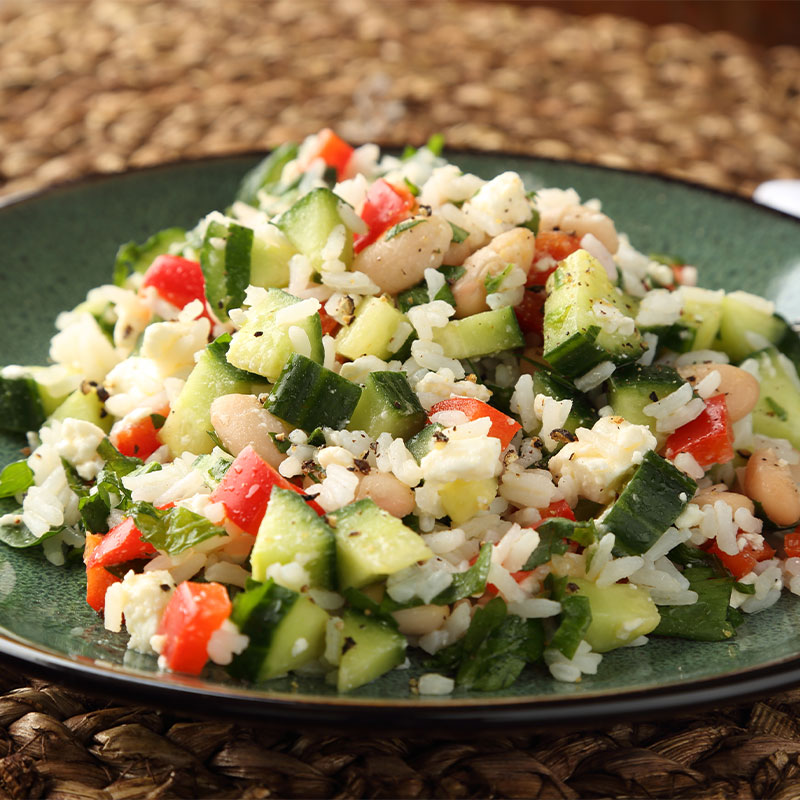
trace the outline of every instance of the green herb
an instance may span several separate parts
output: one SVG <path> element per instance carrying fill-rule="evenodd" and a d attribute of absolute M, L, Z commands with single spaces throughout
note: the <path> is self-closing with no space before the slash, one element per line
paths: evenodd
<path fill-rule="evenodd" d="M 574 656 L 578 646 L 583 638 L 591 623 L 592 619 L 590 602 L 587 597 L 580 595 L 567 595 L 561 599 L 561 622 L 550 642 L 549 646 L 560 651 L 566 658 L 570 659 Z"/>
<path fill-rule="evenodd" d="M 0 473 L 0 498 L 12 497 L 27 490 L 34 482 L 34 477 L 32 471 L 25 460 L 21 460 L 7 465 Z"/>
<path fill-rule="evenodd" d="M 280 180 L 284 166 L 290 161 L 296 157 L 298 150 L 297 144 L 290 142 L 278 147 L 245 175 L 237 192 L 236 199 L 253 206 L 258 206 L 258 194 L 263 191 L 267 194 L 276 194 L 290 187 L 281 187 Z"/>
<path fill-rule="evenodd" d="M 149 415 L 154 429 L 158 430 L 162 428 L 166 421 L 166 417 L 163 415 L 154 413 Z"/>
<path fill-rule="evenodd" d="M 484 284 L 487 294 L 495 293 L 500 287 L 505 279 L 510 273 L 513 267 L 513 264 L 509 263 L 502 272 L 495 274 L 487 274 L 484 280 Z"/>
<path fill-rule="evenodd" d="M 270 431 L 269 435 L 279 453 L 283 454 L 287 453 L 290 448 L 292 443 L 285 434 L 277 434 Z"/>
<path fill-rule="evenodd" d="M 323 429 L 319 427 L 317 427 L 308 434 L 307 443 L 309 446 L 316 447 L 320 447 L 325 445 L 326 441 Z"/>
<path fill-rule="evenodd" d="M 463 572 L 453 574 L 453 579 L 451 584 L 434 598 L 431 603 L 435 605 L 449 605 L 463 598 L 482 594 L 485 590 L 490 566 L 493 546 L 489 543 L 484 543 L 481 547 L 480 553 L 474 564 Z"/>
<path fill-rule="evenodd" d="M 415 197 L 419 196 L 420 192 L 420 188 L 406 177 L 404 177 L 404 182 L 410 193 Z"/>
<path fill-rule="evenodd" d="M 651 260 L 671 267 L 684 265 L 686 261 L 677 256 L 663 253 L 650 253 L 647 257 Z"/>
<path fill-rule="evenodd" d="M 208 519 L 185 508 L 175 506 L 168 509 L 158 509 L 147 503 L 137 503 L 131 509 L 131 515 L 142 534 L 142 539 L 149 542 L 157 549 L 171 555 L 177 555 L 206 540 L 215 536 L 226 536 L 225 530 L 211 523 Z"/>
<path fill-rule="evenodd" d="M 450 284 L 454 283 L 466 274 L 466 270 L 463 266 L 443 265 L 438 269 L 445 277 L 446 281 Z"/>
<path fill-rule="evenodd" d="M 434 156 L 441 156 L 445 142 L 443 134 L 439 133 L 435 133 L 429 138 L 425 146 Z"/>
<path fill-rule="evenodd" d="M 567 538 L 585 547 L 591 544 L 597 540 L 597 533 L 593 520 L 581 521 L 575 521 L 557 517 L 545 519 L 538 527 L 537 531 L 540 541 L 536 548 L 531 554 L 524 566 L 524 570 L 531 570 L 547 562 L 555 555 L 561 555 L 567 551 Z"/>
<path fill-rule="evenodd" d="M 74 466 L 72 465 L 62 457 L 61 461 L 63 466 L 69 487 L 79 498 L 88 495 L 91 486 L 81 478 Z"/>
<path fill-rule="evenodd" d="M 770 408 L 773 415 L 778 417 L 782 421 L 787 421 L 788 417 L 787 411 L 771 397 L 767 396 L 765 400 L 767 404 Z"/>
<path fill-rule="evenodd" d="M 417 152 L 417 150 L 414 146 L 406 145 L 403 150 L 400 157 L 401 161 L 405 161 L 410 160 Z"/>
<path fill-rule="evenodd" d="M 754 584 L 747 584 L 743 583 L 736 581 L 738 582 L 734 582 L 733 587 L 737 591 L 742 594 L 750 595 L 754 595 L 756 591 Z"/>
<path fill-rule="evenodd" d="M 495 597 L 484 607 L 476 610 L 467 633 L 460 641 L 443 649 L 427 663 L 426 667 L 448 671 L 457 671 L 455 678 L 457 685 L 463 688 L 484 691 L 495 691 L 507 688 L 512 685 L 527 664 L 540 660 L 543 651 L 544 635 L 541 621 L 532 619 L 526 620 L 514 615 L 508 615 L 506 604 L 500 597 Z"/>
<path fill-rule="evenodd" d="M 158 255 L 167 253 L 173 246 L 186 240 L 186 232 L 182 228 L 172 227 L 158 232 L 149 237 L 143 244 L 138 244 L 132 241 L 122 245 L 117 252 L 113 272 L 113 283 L 121 287 L 132 273 L 144 273 Z"/>
<path fill-rule="evenodd" d="M 426 220 L 418 218 L 404 221 L 393 226 L 386 232 L 384 240 L 387 241 L 395 237 L 401 233 L 414 227 L 425 221 Z"/>
<path fill-rule="evenodd" d="M 540 224 L 540 214 L 537 209 L 533 209 L 531 218 L 523 223 L 522 227 L 526 228 L 532 231 L 534 235 L 538 235 Z"/>
<path fill-rule="evenodd" d="M 452 230 L 452 242 L 459 244 L 465 241 L 469 236 L 469 231 L 466 230 L 453 223 L 448 221 L 450 226 Z"/>
<path fill-rule="evenodd" d="M 205 431 L 215 446 L 227 452 L 225 446 L 215 430 L 210 430 Z"/>

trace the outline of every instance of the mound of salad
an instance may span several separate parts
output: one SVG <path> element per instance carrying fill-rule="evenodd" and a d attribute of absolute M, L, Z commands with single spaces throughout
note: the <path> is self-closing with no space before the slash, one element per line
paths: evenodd
<path fill-rule="evenodd" d="M 716 642 L 730 639 L 745 616 L 775 604 L 783 588 L 800 595 L 800 380 L 800 338 L 768 301 L 745 292 L 710 291 L 696 286 L 697 270 L 674 257 L 638 252 L 593 199 L 584 202 L 573 189 L 528 189 L 515 171 L 486 180 L 445 161 L 438 138 L 397 158 L 370 144 L 353 148 L 329 130 L 278 148 L 245 177 L 230 208 L 209 213 L 191 230 L 171 228 L 120 248 L 110 284 L 91 290 L 80 306 L 59 316 L 47 366 L 6 366 L 0 374 L 1 426 L 28 435 L 29 455 L 2 470 L 0 537 L 10 547 L 40 546 L 54 565 L 84 559 L 87 601 L 112 632 L 127 629 L 129 649 L 156 654 L 161 669 L 199 675 L 210 661 L 225 666 L 233 677 L 257 684 L 292 672 L 317 676 L 347 693 L 409 663 L 407 648 L 420 649 L 424 674 L 409 682 L 413 693 L 505 689 L 526 669 L 548 671 L 556 681 L 575 682 L 600 670 L 603 653 L 663 636 Z"/>

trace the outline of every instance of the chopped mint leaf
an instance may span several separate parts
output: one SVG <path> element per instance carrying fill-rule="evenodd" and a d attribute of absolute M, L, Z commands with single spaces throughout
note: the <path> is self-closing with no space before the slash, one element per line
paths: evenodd
<path fill-rule="evenodd" d="M 465 241 L 469 236 L 469 231 L 466 230 L 453 223 L 448 221 L 450 226 L 452 230 L 452 242 L 459 244 Z"/>
<path fill-rule="evenodd" d="M 411 194 L 415 197 L 419 196 L 421 190 L 416 184 L 411 181 L 406 177 L 404 177 L 404 182 L 407 188 Z"/>
<path fill-rule="evenodd" d="M 445 142 L 443 134 L 439 133 L 435 133 L 429 138 L 425 146 L 432 153 L 436 156 L 441 156 Z"/>
<path fill-rule="evenodd" d="M 175 506 L 168 509 L 158 509 L 147 503 L 137 503 L 131 509 L 136 525 L 142 533 L 142 538 L 150 543 L 157 549 L 171 555 L 177 555 L 206 540 L 215 536 L 226 536 L 225 530 L 211 523 L 208 519 L 185 508 Z"/>
<path fill-rule="evenodd" d="M 587 597 L 580 595 L 567 595 L 561 600 L 562 610 L 560 617 L 561 621 L 559 626 L 552 638 L 549 646 L 560 651 L 565 657 L 571 659 L 574 655 L 592 620 L 590 601 Z"/>
<path fill-rule="evenodd" d="M 522 226 L 532 231 L 534 235 L 538 235 L 540 224 L 540 214 L 537 209 L 533 209 L 531 218 L 523 223 Z"/>
<path fill-rule="evenodd" d="M 782 421 L 787 421 L 788 417 L 787 411 L 771 397 L 768 396 L 764 399 L 771 410 L 771 415 L 777 416 Z"/>
<path fill-rule="evenodd" d="M 418 218 L 404 221 L 393 226 L 386 232 L 384 239 L 386 242 L 403 232 L 410 229 L 423 222 L 425 220 Z"/>
<path fill-rule="evenodd" d="M 150 415 L 151 421 L 155 429 L 158 430 L 162 428 L 166 421 L 166 417 L 163 415 L 155 413 Z"/>
<path fill-rule="evenodd" d="M 33 473 L 25 460 L 22 460 L 12 463 L 5 467 L 0 474 L 0 498 L 10 497 L 23 492 L 33 485 L 34 481 Z"/>
<path fill-rule="evenodd" d="M 510 273 L 513 267 L 513 264 L 509 263 L 502 272 L 495 274 L 487 274 L 484 280 L 484 284 L 486 289 L 487 295 L 496 292 L 500 287 L 505 279 Z"/>

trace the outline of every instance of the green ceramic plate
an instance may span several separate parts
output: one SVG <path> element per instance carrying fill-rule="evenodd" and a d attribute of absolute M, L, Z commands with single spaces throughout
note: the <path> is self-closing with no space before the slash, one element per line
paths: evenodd
<path fill-rule="evenodd" d="M 485 725 L 589 724 L 625 714 L 655 714 L 772 691 L 800 681 L 800 599 L 786 595 L 778 605 L 745 621 L 733 642 L 708 644 L 656 639 L 645 647 L 618 651 L 605 656 L 598 674 L 576 685 L 557 683 L 539 669 L 529 669 L 511 690 L 490 694 L 459 692 L 445 699 L 420 699 L 409 692 L 409 678 L 421 674 L 420 666 L 395 672 L 347 697 L 338 697 L 330 688 L 309 680 L 279 680 L 254 688 L 236 684 L 212 669 L 200 679 L 157 673 L 154 659 L 125 651 L 125 635 L 110 635 L 84 602 L 81 569 L 56 569 L 34 552 L 0 548 L 0 654 L 24 668 L 99 691 L 199 713 L 307 724 L 355 725 L 380 724 L 384 730 L 478 723 Z M 225 207 L 255 157 L 242 156 L 194 163 L 183 163 L 70 185 L 6 205 L 0 212 L 0 299 L 2 303 L 0 363 L 44 363 L 56 313 L 79 302 L 90 287 L 106 281 L 119 242 L 142 239 L 168 225 L 190 226 L 208 210 Z M 789 319 L 800 317 L 800 224 L 791 218 L 740 199 L 660 177 L 554 161 L 461 153 L 450 156 L 466 169 L 488 177 L 508 168 L 522 172 L 531 186 L 574 186 L 583 197 L 601 197 L 606 210 L 641 250 L 676 253 L 700 268 L 702 286 L 745 289 L 768 296 Z M 0 442 L 2 463 L 18 458 L 22 440 L 5 437 Z"/>

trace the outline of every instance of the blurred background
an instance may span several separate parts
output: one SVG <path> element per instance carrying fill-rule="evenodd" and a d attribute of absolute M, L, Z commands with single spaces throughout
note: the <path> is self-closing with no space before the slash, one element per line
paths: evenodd
<path fill-rule="evenodd" d="M 800 3 L 767 0 L 642 2 L 451 0 L 178 0 L 1 0 L 0 5 L 0 196 L 30 190 L 90 173 L 115 171 L 181 158 L 263 149 L 329 125 L 354 143 L 375 140 L 386 144 L 423 143 L 433 132 L 442 132 L 452 148 L 496 149 L 662 172 L 747 195 L 762 180 L 800 176 Z"/>

